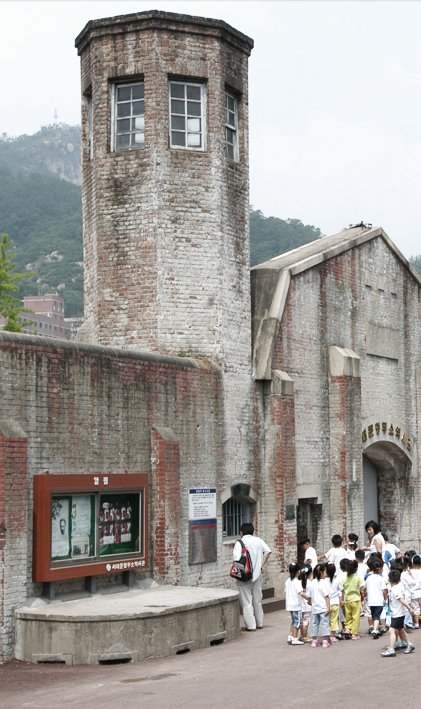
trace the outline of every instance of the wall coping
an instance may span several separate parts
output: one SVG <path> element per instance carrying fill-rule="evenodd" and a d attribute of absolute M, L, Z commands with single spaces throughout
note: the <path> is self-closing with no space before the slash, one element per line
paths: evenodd
<path fill-rule="evenodd" d="M 181 357 L 165 355 L 144 351 L 97 345 L 40 336 L 0 331 L 0 350 L 2 345 L 21 345 L 28 348 L 41 348 L 54 352 L 66 351 L 94 357 L 98 356 L 147 362 L 172 366 L 179 368 L 188 368 L 212 371 L 221 371 L 217 364 L 208 359 L 199 360 L 187 357 Z"/>
<path fill-rule="evenodd" d="M 187 32 L 191 29 L 194 33 L 217 37 L 223 40 L 249 55 L 254 45 L 254 41 L 250 38 L 221 20 L 192 16 L 176 13 L 153 10 L 89 21 L 76 38 L 75 43 L 79 56 L 84 52 L 91 41 L 95 38 L 112 34 L 114 35 L 143 30 L 157 29 Z"/>

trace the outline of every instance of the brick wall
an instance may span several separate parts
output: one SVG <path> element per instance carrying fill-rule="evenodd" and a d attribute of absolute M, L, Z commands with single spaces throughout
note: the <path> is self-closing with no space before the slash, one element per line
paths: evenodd
<path fill-rule="evenodd" d="M 397 534 L 403 548 L 420 544 L 417 440 L 419 417 L 415 393 L 417 385 L 416 370 L 421 358 L 421 347 L 417 336 L 420 326 L 420 288 L 405 266 L 380 237 L 374 239 L 293 277 L 291 281 L 272 365 L 289 373 L 295 385 L 296 457 L 296 473 L 298 490 L 309 487 L 318 491 L 323 507 L 321 552 L 329 544 L 332 533 L 348 531 L 363 533 L 362 443 L 360 437 L 366 421 L 386 421 L 401 425 L 414 442 L 412 452 L 401 451 L 402 446 L 380 441 L 363 451 L 374 461 L 379 471 L 379 500 L 382 525 L 392 534 Z M 328 349 L 332 346 L 348 348 L 360 357 L 361 382 L 351 377 L 330 377 Z M 384 330 L 397 345 L 392 357 L 370 352 L 369 329 L 373 325 Z"/>
<path fill-rule="evenodd" d="M 25 433 L 17 422 L 10 420 L 0 420 L 0 663 L 14 658 L 14 610 L 25 603 L 27 593 L 26 584 L 27 554 L 27 439 Z"/>
<path fill-rule="evenodd" d="M 253 452 L 257 445 L 252 426 L 253 414 L 251 380 L 239 377 L 238 390 L 231 403 L 227 404 L 223 376 L 219 368 L 205 362 L 74 343 L 54 342 L 45 338 L 6 333 L 0 333 L 0 385 L 1 417 L 17 420 L 28 435 L 28 534 L 26 540 L 28 557 L 26 595 L 42 594 L 42 585 L 32 583 L 32 481 L 34 475 L 49 472 L 53 474 L 79 473 L 96 474 L 134 472 L 150 474 L 150 541 L 151 575 L 156 574 L 165 581 L 185 584 L 228 585 L 227 561 L 222 543 L 221 505 L 218 497 L 218 562 L 193 566 L 188 565 L 188 490 L 192 487 L 217 487 L 218 494 L 239 482 L 247 482 L 260 491 L 260 469 L 253 461 Z M 82 580 L 56 582 L 56 592 L 84 587 Z M 170 428 L 177 441 L 164 441 L 159 432 Z M 109 577 L 98 578 L 99 585 L 120 580 L 117 573 L 111 582 Z"/>

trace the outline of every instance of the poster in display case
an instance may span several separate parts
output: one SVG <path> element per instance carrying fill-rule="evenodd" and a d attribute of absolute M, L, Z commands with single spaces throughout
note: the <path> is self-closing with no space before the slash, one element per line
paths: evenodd
<path fill-rule="evenodd" d="M 95 555 L 95 495 L 75 495 L 73 496 L 53 496 L 51 512 L 51 560 L 76 559 L 92 557 Z"/>
<path fill-rule="evenodd" d="M 112 571 L 145 568 L 147 564 L 147 510 L 148 476 L 137 474 L 114 474 L 106 476 L 76 475 L 47 475 L 34 476 L 34 568 L 33 577 L 35 581 L 46 581 L 105 573 Z"/>
<path fill-rule="evenodd" d="M 141 514 L 139 496 L 135 494 L 105 494 L 100 496 L 100 536 L 99 543 L 101 556 L 115 554 L 130 552 L 135 552 L 139 550 L 139 514 Z"/>

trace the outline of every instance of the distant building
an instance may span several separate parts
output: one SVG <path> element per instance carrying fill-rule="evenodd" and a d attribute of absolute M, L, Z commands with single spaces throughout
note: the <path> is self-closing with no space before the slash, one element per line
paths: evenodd
<path fill-rule="evenodd" d="M 76 338 L 78 332 L 84 321 L 84 318 L 82 317 L 66 318 L 64 320 L 66 327 L 70 328 L 70 339 L 73 340 Z"/>
<path fill-rule="evenodd" d="M 58 294 L 47 294 L 42 296 L 25 296 L 23 300 L 23 306 L 34 311 L 33 316 L 29 313 L 21 313 L 21 320 L 25 321 L 34 320 L 33 324 L 23 328 L 24 334 L 37 334 L 42 336 L 69 340 L 72 339 L 71 334 L 71 327 L 64 321 L 64 300 Z M 0 318 L 0 329 L 3 330 L 6 323 L 6 318 Z"/>

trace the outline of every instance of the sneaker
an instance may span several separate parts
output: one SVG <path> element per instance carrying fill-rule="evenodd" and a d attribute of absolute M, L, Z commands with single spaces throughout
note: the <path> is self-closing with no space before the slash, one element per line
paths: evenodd
<path fill-rule="evenodd" d="M 404 651 L 404 654 L 409 654 L 413 652 L 414 652 L 415 648 L 413 644 L 412 646 L 411 642 L 410 645 L 409 643 Z"/>
<path fill-rule="evenodd" d="M 312 648 L 315 648 L 319 646 L 319 642 L 316 640 L 312 640 L 311 645 Z"/>
<path fill-rule="evenodd" d="M 330 644 L 332 645 L 334 644 L 339 643 L 339 639 L 336 637 L 331 637 L 330 640 Z"/>
<path fill-rule="evenodd" d="M 388 647 L 386 651 L 382 653 L 381 652 L 381 656 L 386 657 L 396 657 L 396 653 L 394 649 L 389 647 Z"/>
<path fill-rule="evenodd" d="M 326 640 L 323 640 L 322 647 L 323 648 L 329 648 L 330 646 L 330 642 Z"/>
<path fill-rule="evenodd" d="M 347 628 L 344 632 L 344 637 L 346 640 L 351 639 L 351 631 L 348 629 Z"/>
<path fill-rule="evenodd" d="M 397 641 L 395 644 L 394 649 L 397 650 L 405 649 L 407 648 L 407 644 L 406 641 Z"/>
<path fill-rule="evenodd" d="M 291 643 L 291 645 L 302 645 L 305 643 L 297 638 L 292 638 Z"/>
<path fill-rule="evenodd" d="M 344 638 L 343 633 L 341 632 L 336 632 L 335 634 L 335 638 L 337 638 L 339 640 L 343 640 Z"/>
<path fill-rule="evenodd" d="M 305 643 L 310 643 L 312 642 L 311 638 L 307 637 L 302 637 L 304 638 L 299 638 Z"/>
<path fill-rule="evenodd" d="M 357 634 L 353 634 L 351 637 L 352 640 L 360 640 L 360 636 Z"/>
<path fill-rule="evenodd" d="M 383 627 L 379 627 L 379 631 L 380 635 L 384 635 L 384 634 L 388 633 L 388 628 Z"/>
<path fill-rule="evenodd" d="M 288 636 L 287 641 L 288 644 L 291 644 L 292 642 L 293 637 L 292 636 Z"/>
<path fill-rule="evenodd" d="M 381 636 L 380 635 L 379 631 L 372 631 L 372 634 L 371 632 L 373 639 L 377 640 L 375 639 L 377 639 Z"/>
<path fill-rule="evenodd" d="M 413 627 L 413 629 L 419 629 L 420 627 L 420 625 L 418 624 L 414 624 Z"/>

